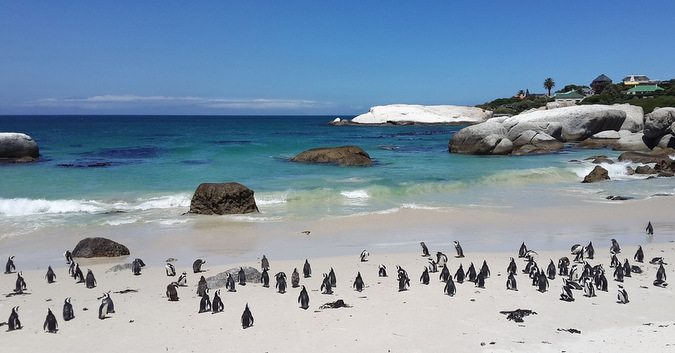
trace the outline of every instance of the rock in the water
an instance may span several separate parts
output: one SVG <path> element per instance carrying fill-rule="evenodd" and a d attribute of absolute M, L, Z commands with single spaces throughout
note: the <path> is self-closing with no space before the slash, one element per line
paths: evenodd
<path fill-rule="evenodd" d="M 255 212 L 259 212 L 254 197 L 254 191 L 239 183 L 232 182 L 228 183 L 203 183 L 198 186 L 192 198 L 189 213 L 204 214 L 210 215 L 215 214 L 221 215 L 226 214 L 242 214 Z"/>
<path fill-rule="evenodd" d="M 130 253 L 129 249 L 125 246 L 110 239 L 99 237 L 90 237 L 82 240 L 78 243 L 72 252 L 72 257 L 81 257 L 85 258 L 98 257 L 113 257 L 129 255 Z"/>
<path fill-rule="evenodd" d="M 636 163 L 640 163 L 644 164 L 651 163 L 658 163 L 662 161 L 666 161 L 667 162 L 671 161 L 670 155 L 675 154 L 675 150 L 671 149 L 655 149 L 648 153 L 640 152 L 625 152 L 621 154 L 618 158 L 619 161 L 630 161 Z"/>
<path fill-rule="evenodd" d="M 608 180 L 610 179 L 608 172 L 608 171 L 600 166 L 595 166 L 595 168 L 584 178 L 583 183 L 590 183 L 599 181 Z"/>
<path fill-rule="evenodd" d="M 16 133 L 4 132 L 0 134 L 0 159 L 12 162 L 29 162 L 37 160 L 39 156 L 39 149 L 37 143 L 28 135 L 21 133 Z"/>
<path fill-rule="evenodd" d="M 645 115 L 644 134 L 646 138 L 655 140 L 665 135 L 674 133 L 672 125 L 675 123 L 675 108 L 671 107 L 659 108 L 650 113 Z"/>
<path fill-rule="evenodd" d="M 368 113 L 361 114 L 351 120 L 352 123 L 363 124 L 446 124 L 469 125 L 484 122 L 492 117 L 492 112 L 480 108 L 464 106 L 442 105 L 431 106 L 398 104 L 394 104 L 383 106 L 375 106 L 370 109 Z"/>
<path fill-rule="evenodd" d="M 290 161 L 308 163 L 329 163 L 347 166 L 367 166 L 372 164 L 372 161 L 369 155 L 364 150 L 357 146 L 342 146 L 340 147 L 330 147 L 310 149 L 299 154 L 292 158 Z"/>
<path fill-rule="evenodd" d="M 484 155 L 491 154 L 495 154 L 494 151 L 504 139 L 508 140 L 506 136 L 507 130 L 503 125 L 497 122 L 488 121 L 484 123 L 470 126 L 462 129 L 453 134 L 449 143 L 449 150 L 451 153 L 470 154 Z M 500 154 L 507 154 L 512 151 L 505 151 L 502 147 L 497 150 Z"/>

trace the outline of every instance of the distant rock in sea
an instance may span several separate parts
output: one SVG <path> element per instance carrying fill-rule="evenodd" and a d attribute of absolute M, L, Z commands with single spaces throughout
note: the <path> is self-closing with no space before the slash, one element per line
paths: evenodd
<path fill-rule="evenodd" d="M 0 132 L 0 162 L 11 163 L 35 162 L 39 157 L 39 148 L 36 142 L 29 136 L 23 133 L 5 132 Z"/>
<path fill-rule="evenodd" d="M 432 124 L 461 125 L 470 125 L 480 123 L 486 121 L 492 117 L 492 111 L 474 107 L 447 105 L 435 105 L 431 106 L 399 104 L 393 104 L 382 106 L 374 106 L 366 113 L 360 115 L 348 121 L 335 119 L 331 124 L 335 125 L 354 124 L 378 124 L 382 125 L 386 124 L 397 125 Z"/>
<path fill-rule="evenodd" d="M 372 164 L 372 161 L 369 155 L 361 148 L 357 146 L 343 146 L 339 147 L 328 147 L 311 149 L 298 154 L 290 160 L 294 162 L 311 163 L 328 163 L 346 166 L 367 166 Z"/>

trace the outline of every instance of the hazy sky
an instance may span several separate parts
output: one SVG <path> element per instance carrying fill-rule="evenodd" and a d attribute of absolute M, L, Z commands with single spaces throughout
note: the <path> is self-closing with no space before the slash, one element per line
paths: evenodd
<path fill-rule="evenodd" d="M 675 78 L 675 1 L 479 1 L 318 1 L 118 1 L 0 1 L 0 114 L 311 114 L 350 115 L 367 111 L 371 106 L 395 103 L 474 105 L 529 89 L 531 93 L 544 93 L 543 80 L 552 76 L 558 89 L 571 83 L 587 85 L 602 72 L 617 82 L 632 72 L 663 80 Z"/>

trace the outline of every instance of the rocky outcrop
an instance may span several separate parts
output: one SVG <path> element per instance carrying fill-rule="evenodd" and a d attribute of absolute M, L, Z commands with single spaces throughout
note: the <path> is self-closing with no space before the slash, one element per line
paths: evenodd
<path fill-rule="evenodd" d="M 618 158 L 619 161 L 629 161 L 635 163 L 645 164 L 652 163 L 659 163 L 662 161 L 669 162 L 673 160 L 670 157 L 671 155 L 675 155 L 675 150 L 671 149 L 654 149 L 653 151 L 647 152 L 637 152 L 633 151 L 622 153 Z"/>
<path fill-rule="evenodd" d="M 394 104 L 382 106 L 374 106 L 366 113 L 360 115 L 352 119 L 350 123 L 355 124 L 443 124 L 466 125 L 481 123 L 486 121 L 492 117 L 492 112 L 480 108 L 464 106 L 444 105 L 425 106 L 421 105 Z M 344 124 L 344 121 L 334 121 L 333 124 Z"/>
<path fill-rule="evenodd" d="M 595 168 L 586 176 L 582 182 L 583 183 L 589 183 L 601 181 L 610 179 L 608 172 L 608 171 L 600 166 L 595 166 Z"/>
<path fill-rule="evenodd" d="M 0 133 L 0 160 L 11 163 L 26 162 L 31 162 L 37 160 L 39 156 L 39 148 L 36 142 L 28 135 L 21 133 L 2 132 L 4 133 Z"/>
<path fill-rule="evenodd" d="M 660 108 L 653 111 L 645 116 L 644 134 L 646 138 L 656 141 L 666 135 L 670 135 L 674 134 L 675 129 L 674 125 L 675 121 L 675 108 L 671 107 L 666 108 Z"/>
<path fill-rule="evenodd" d="M 639 106 L 636 106 L 627 103 L 623 104 L 615 104 L 610 107 L 621 110 L 626 113 L 626 118 L 620 129 L 628 131 L 635 133 L 643 131 L 644 125 L 644 121 L 645 117 L 643 108 Z"/>
<path fill-rule="evenodd" d="M 449 144 L 449 149 L 451 153 L 469 154 L 478 154 L 482 155 L 491 154 L 509 154 L 513 148 L 512 142 L 506 137 L 507 131 L 503 124 L 495 121 L 487 121 L 485 123 L 469 126 L 458 131 L 452 135 Z"/>
<path fill-rule="evenodd" d="M 203 183 L 198 186 L 192 198 L 189 213 L 204 214 L 210 215 L 215 214 L 221 215 L 226 214 L 242 214 L 255 212 L 259 212 L 254 197 L 254 191 L 239 183 L 232 182 L 228 183 Z"/>
<path fill-rule="evenodd" d="M 369 166 L 373 163 L 369 155 L 361 148 L 357 146 L 342 146 L 340 147 L 330 147 L 310 149 L 299 154 L 292 158 L 290 161 L 308 163 L 325 163 L 336 164 L 346 166 Z"/>
<path fill-rule="evenodd" d="M 112 257 L 125 256 L 130 254 L 129 249 L 125 246 L 110 239 L 99 237 L 90 237 L 82 240 L 78 243 L 72 252 L 73 257 L 91 258 L 94 257 Z"/>
<path fill-rule="evenodd" d="M 611 148 L 618 151 L 648 151 L 649 148 L 645 141 L 644 135 L 640 132 L 633 133 L 627 130 L 613 131 L 615 130 L 608 130 L 596 134 L 581 142 L 576 146 L 579 148 Z"/>

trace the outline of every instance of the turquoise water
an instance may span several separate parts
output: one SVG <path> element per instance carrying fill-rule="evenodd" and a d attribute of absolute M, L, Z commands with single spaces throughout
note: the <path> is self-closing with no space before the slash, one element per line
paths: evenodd
<path fill-rule="evenodd" d="M 567 149 L 556 154 L 516 157 L 467 156 L 448 153 L 448 141 L 459 126 L 329 126 L 332 116 L 2 116 L 0 120 L 0 131 L 27 133 L 40 145 L 41 158 L 37 163 L 0 166 L 0 226 L 5 237 L 47 230 L 51 227 L 111 227 L 135 223 L 167 225 L 190 222 L 182 213 L 187 212 L 193 191 L 202 182 L 239 182 L 253 189 L 261 213 L 237 218 L 249 222 L 270 222 L 288 220 L 310 220 L 364 213 L 388 212 L 402 208 L 435 208 L 472 206 L 501 207 L 568 205 L 587 202 L 604 202 L 605 196 L 618 195 L 640 198 L 674 190 L 670 180 L 647 180 L 643 177 L 625 175 L 625 164 L 606 165 L 614 182 L 598 184 L 580 184 L 581 180 L 594 166 L 583 158 L 601 154 L 616 157 L 619 153 L 608 150 L 585 150 Z M 347 167 L 293 163 L 288 159 L 308 148 L 357 144 L 368 152 L 376 164 L 370 167 Z"/>

